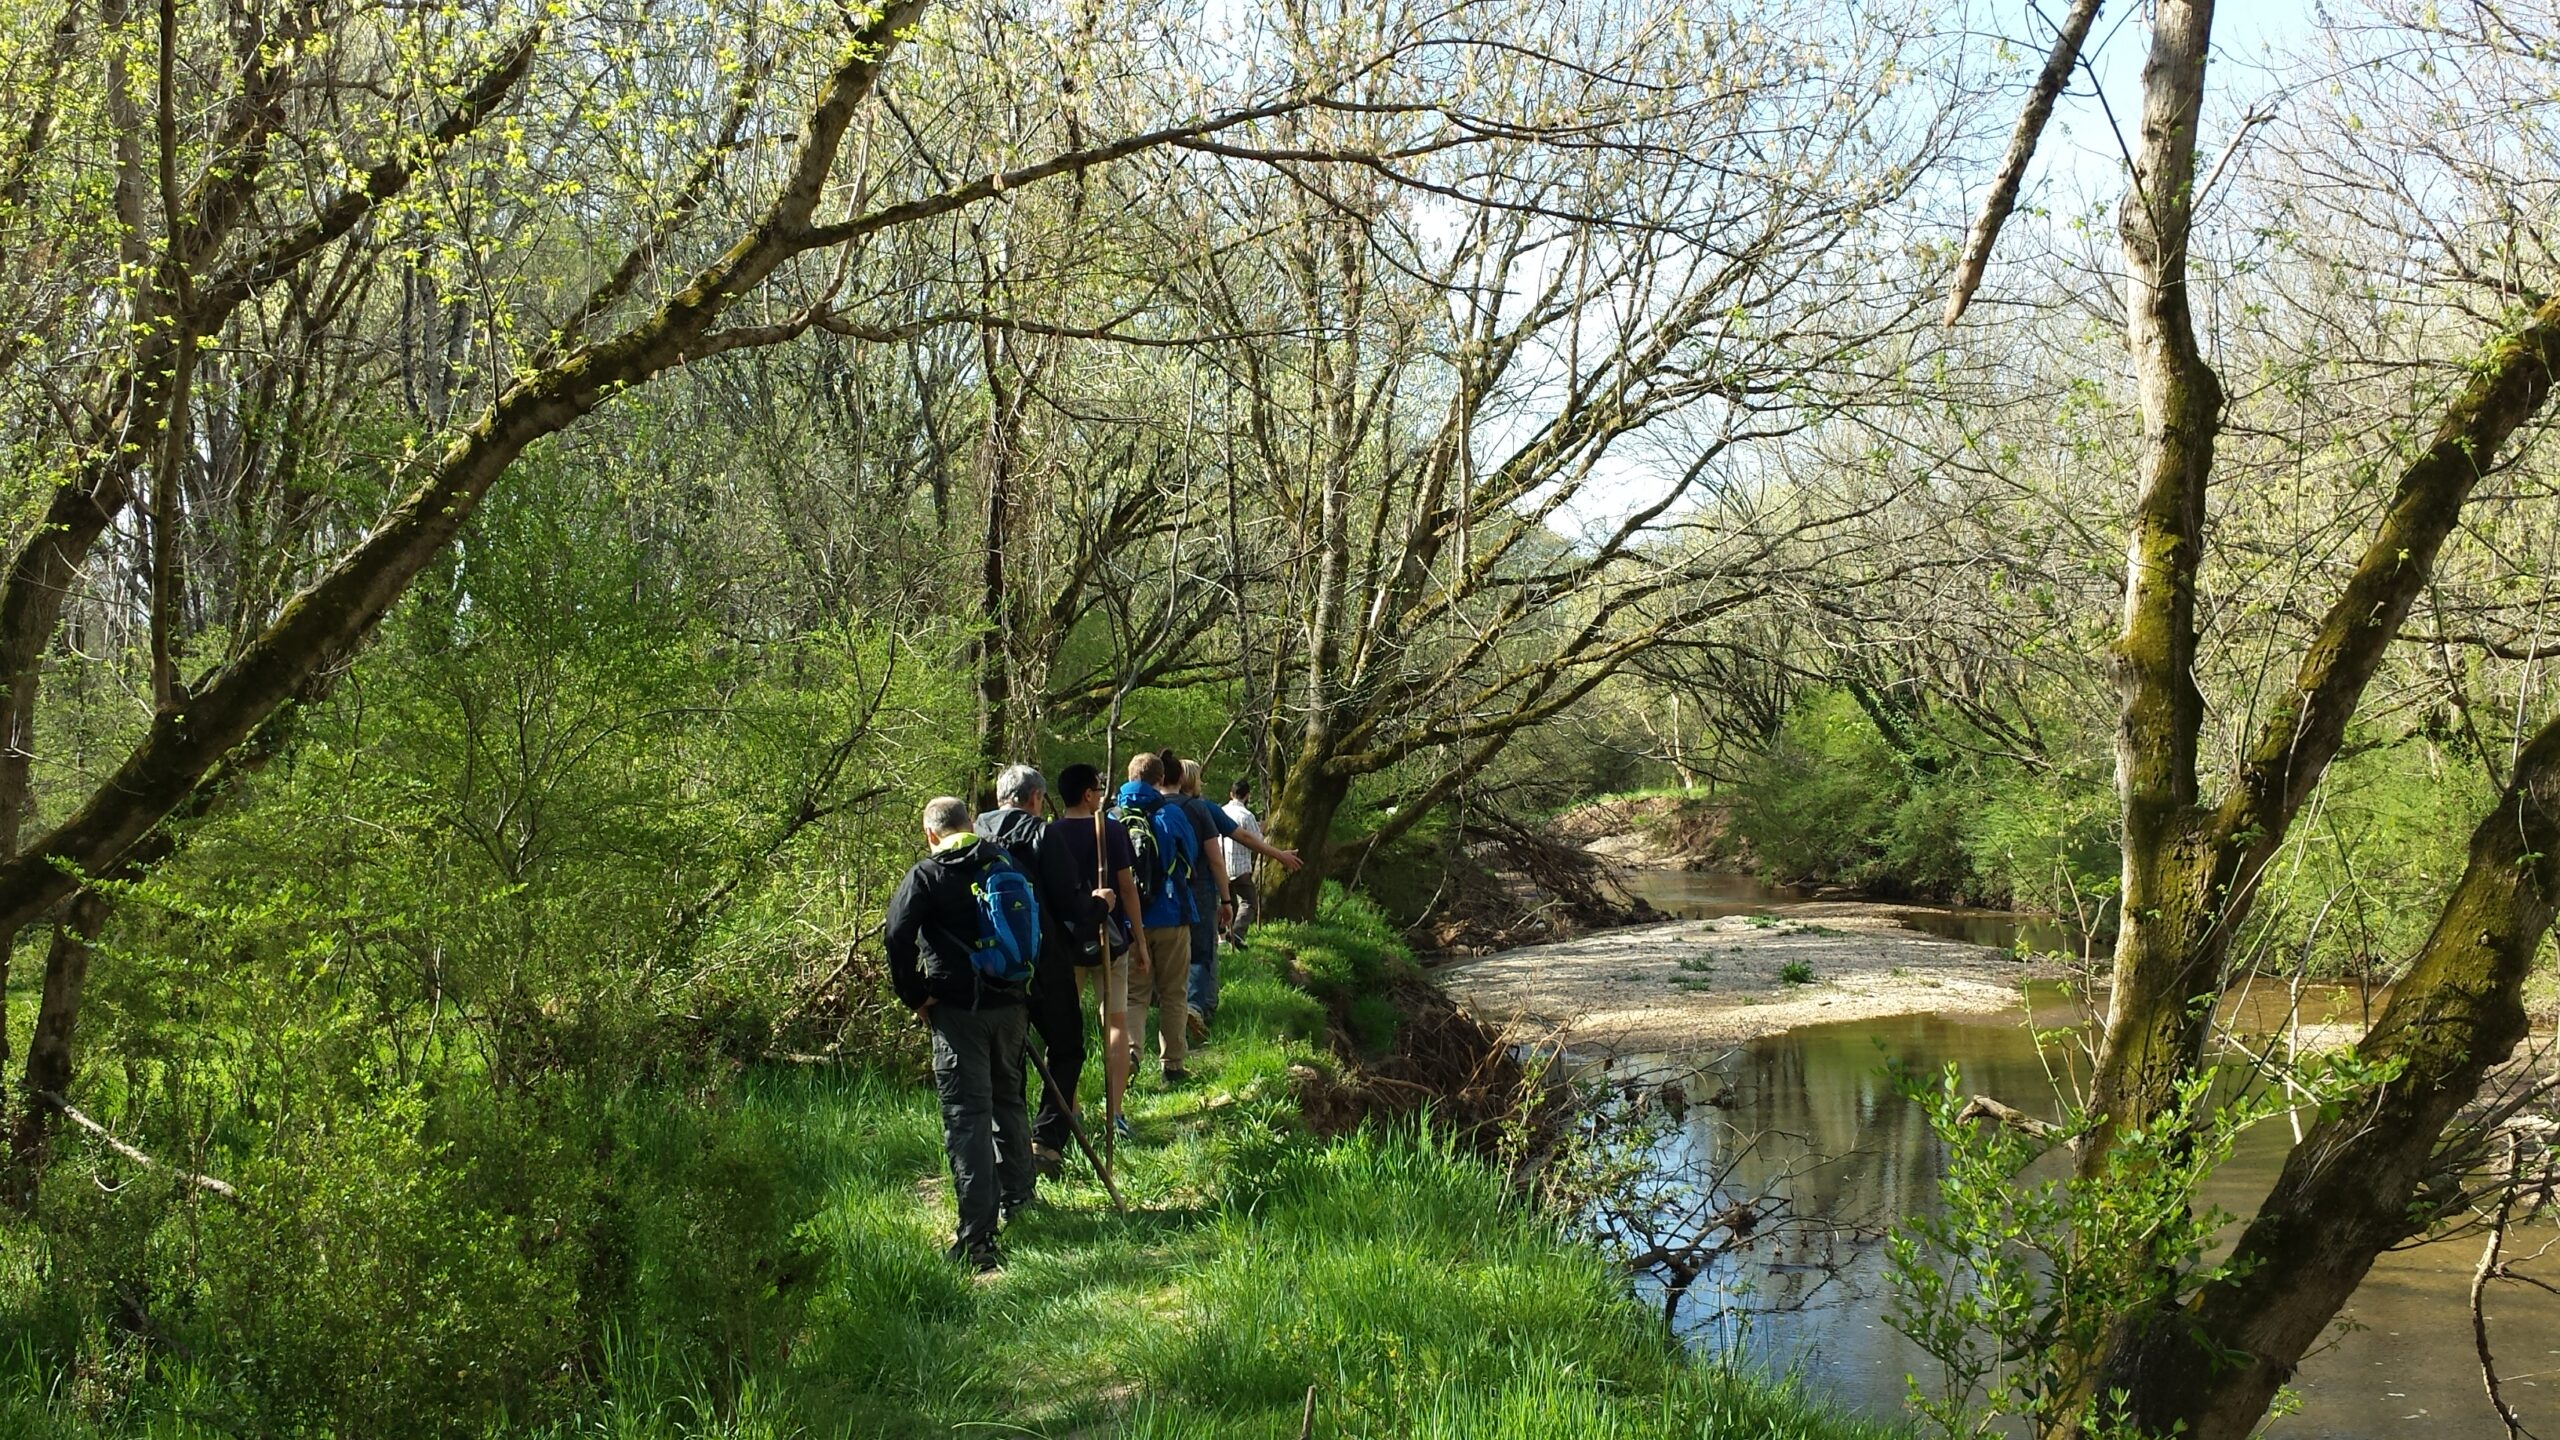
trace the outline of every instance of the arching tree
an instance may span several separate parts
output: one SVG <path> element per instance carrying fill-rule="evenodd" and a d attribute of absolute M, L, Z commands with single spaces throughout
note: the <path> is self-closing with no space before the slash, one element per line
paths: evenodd
<path fill-rule="evenodd" d="M 2214 534 L 2209 524 L 2233 402 L 2200 331 L 2198 220 L 2214 8 L 2209 0 L 2162 0 L 2152 8 L 2140 123 L 2117 227 L 2124 274 L 2125 337 L 2139 415 L 2121 627 L 2109 651 L 2120 701 L 2115 767 L 2123 830 L 2121 903 L 2111 994 L 2075 1158 L 2084 1182 L 2102 1183 L 2199 1120 L 2190 1099 L 2211 1062 L 2213 1003 L 2232 973 L 2236 946 L 2288 834 L 2344 744 L 2361 703 L 2487 478 L 2512 459 L 2541 419 L 2560 357 L 2560 303 L 2547 299 L 2545 257 L 2530 245 L 2510 247 L 2485 280 L 2495 299 L 2422 413 L 2402 425 L 2353 427 L 2388 495 L 2286 662 L 2292 676 L 2255 707 L 2216 786 L 2205 784 L 2209 661 L 2199 603 Z M 2435 925 L 2355 1051 L 2365 1083 L 2321 1112 L 2241 1236 L 2231 1265 L 2193 1289 L 2173 1284 L 2096 1328 L 2072 1364 L 2081 1381 L 2044 1420 L 2055 1432 L 2245 1437 L 2385 1248 L 2425 1232 L 2467 1196 L 2486 1133 L 2507 1111 L 2465 1114 L 2526 1031 L 2523 989 L 2560 897 L 2560 719 L 2524 733 Z M 2437 73 L 2466 76 L 2417 129 L 2459 134 L 2451 117 L 2502 110 L 2547 60 L 2504 7 L 2481 6 L 2459 27 L 2430 12 L 2394 33 L 2392 55 L 2369 58 L 2374 72 L 2406 82 Z M 2427 179 L 2390 197 L 2456 229 L 2498 230 L 2506 185 L 2543 185 L 2539 139 L 2497 150 L 2510 169 L 2495 175 L 2421 161 Z M 2472 239 L 2425 239 L 2456 272 L 2480 275 Z M 2011 163 L 2030 153 L 2044 111 L 2031 104 Z M 2054 53 L 2067 71 L 2087 27 L 2065 26 Z M 2001 186 L 1976 239 L 1998 230 Z M 2403 283 L 2388 272 L 2367 276 L 2373 290 Z"/>

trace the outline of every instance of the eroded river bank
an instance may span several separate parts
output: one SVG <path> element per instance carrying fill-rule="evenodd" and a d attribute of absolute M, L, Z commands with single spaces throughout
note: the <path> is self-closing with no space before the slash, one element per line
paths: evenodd
<path fill-rule="evenodd" d="M 1825 1395 L 1876 1416 L 1901 1414 L 1911 1372 L 1927 1386 L 1926 1358 L 1890 1327 L 1883 1234 L 1899 1219 L 1935 1210 L 1946 1158 L 1918 1109 L 1896 1093 L 1882 1071 L 1888 1056 L 1918 1067 L 1959 1066 L 1966 1086 L 2046 1116 L 2055 1112 L 2050 1053 L 2040 1057 L 2021 1000 L 2063 971 L 1901 924 L 1913 908 L 1747 894 L 1750 881 L 1659 872 L 1645 898 L 1685 919 L 1485 957 L 1442 972 L 1452 992 L 1481 1013 L 1509 1017 L 1618 1077 L 1670 1078 L 1689 1103 L 1654 1157 L 1667 1176 L 1698 1176 L 1736 1198 L 1775 1191 L 1793 1213 L 1825 1223 L 1783 1227 L 1697 1278 L 1677 1309 L 1678 1324 L 1700 1346 L 1734 1350 L 1774 1369 L 1798 1368 Z M 2269 1425 L 2274 1440 L 2377 1440 L 2502 1434 L 2484 1399 L 2470 1332 L 2468 1290 L 2477 1242 L 2438 1242 L 2382 1256 L 2343 1318 L 2297 1378 L 2301 1410 Z M 2493 1289 L 2488 1311 L 2508 1394 L 2529 1422 L 2560 1417 L 2560 1298 L 2511 1284 Z M 2293 1137 L 2281 1119 L 2249 1134 L 2204 1198 L 2233 1214 L 2247 1214 L 2273 1177 Z M 2336 990 L 2313 997 L 2322 1018 L 2351 1019 L 2363 997 Z M 1952 911 L 1988 940 L 2001 916 Z M 2038 1000 L 2039 1023 L 2068 1023 Z"/>

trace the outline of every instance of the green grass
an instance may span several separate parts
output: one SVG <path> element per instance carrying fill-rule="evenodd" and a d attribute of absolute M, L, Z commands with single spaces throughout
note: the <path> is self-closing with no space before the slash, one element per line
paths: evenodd
<path fill-rule="evenodd" d="M 1732 1440 L 1849 1440 L 1888 1433 L 1828 1417 L 1782 1384 L 1692 1361 L 1629 1294 L 1622 1273 L 1513 1196 L 1493 1169 L 1428 1131 L 1368 1132 L 1326 1144 L 1297 1126 L 1288 1068 L 1331 1063 L 1314 1043 L 1324 1012 L 1260 956 L 1230 962 L 1218 1035 L 1193 1057 L 1193 1084 L 1172 1092 L 1142 1075 L 1131 1092 L 1139 1143 L 1120 1149 L 1120 1178 L 1133 1210 L 1119 1217 L 1081 1162 L 1005 1235 L 1009 1268 L 982 1281 L 941 1258 L 952 1220 L 936 1107 L 921 1080 L 866 1072 L 763 1073 L 733 1092 L 732 1123 L 788 1138 L 823 1196 L 792 1239 L 820 1258 L 807 1295 L 774 1309 L 796 1332 L 753 1374 L 715 1373 L 669 1334 L 608 1331 L 599 1345 L 602 1380 L 591 1397 L 538 1430 L 490 1429 L 562 1440 L 783 1440 L 787 1437 L 953 1436 L 1296 1437 L 1308 1388 L 1315 1388 L 1317 1436 L 1551 1439 L 1685 1435 Z M 81 1418 L 76 1397 L 37 1398 L 31 1355 L 0 1352 L 0 1433 L 83 1440 L 110 1434 L 192 1439 L 222 1432 L 186 1418 L 215 1411 L 211 1382 L 173 1372 L 117 1425 Z M 1386 971 L 1397 959 L 1360 939 L 1368 917 L 1335 904 L 1320 924 L 1277 933 L 1300 959 L 1323 944 L 1341 965 Z"/>
<path fill-rule="evenodd" d="M 1355 1041 L 1373 1051 L 1391 1042 L 1398 1016 L 1386 993 L 1393 985 L 1419 975 L 1419 969 L 1389 916 L 1372 900 L 1328 882 L 1323 892 L 1318 918 L 1305 923 L 1269 922 L 1254 929 L 1257 953 L 1293 964 L 1308 994 L 1340 1013 Z"/>

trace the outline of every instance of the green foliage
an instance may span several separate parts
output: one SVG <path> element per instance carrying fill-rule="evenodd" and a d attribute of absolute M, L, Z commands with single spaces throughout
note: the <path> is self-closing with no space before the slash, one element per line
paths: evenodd
<path fill-rule="evenodd" d="M 85 1166 L 58 1168 L 47 1212 L 60 1217 L 35 1239 L 46 1270 L 41 1288 L 11 1276 L 0 1293 L 31 1370 L 84 1377 L 79 1395 L 56 1398 L 112 1434 L 162 1411 L 182 1388 L 198 1421 L 224 1430 L 320 1434 L 470 1434 L 501 1421 L 535 1421 L 586 1400 L 595 1346 L 613 1327 L 642 1332 L 726 1375 L 778 1354 L 809 1288 L 813 1259 L 796 1230 L 817 1205 L 817 1176 L 796 1136 L 716 1094 L 697 1100 L 653 1091 L 605 1098 L 554 1086 L 485 1108 L 397 1097 L 261 1150 L 232 1175 L 248 1202 L 237 1209 L 140 1183 L 103 1204 L 73 1205 Z M 146 1360 L 154 1350 L 184 1358 L 176 1374 Z M 119 1315 L 115 1329 L 88 1317 Z"/>
<path fill-rule="evenodd" d="M 1809 962 L 1799 959 L 1790 959 L 1782 965 L 1779 972 L 1779 978 L 1782 983 L 1791 986 L 1799 986 L 1812 983 L 1816 977 L 1815 971 Z"/>
<path fill-rule="evenodd" d="M 147 1151 L 239 1185 L 245 1212 L 182 1195 L 66 1136 L 37 1213 L 0 1248 L 42 1255 L 42 1284 L 8 1276 L 0 1316 L 29 1372 L 80 1377 L 72 1410 L 121 1427 L 153 1412 L 181 1384 L 207 1422 L 263 1432 L 474 1434 L 502 1419 L 531 1423 L 586 1402 L 618 1326 L 695 1360 L 720 1386 L 787 1345 L 812 1262 L 795 1235 L 818 1199 L 792 1138 L 733 1108 L 738 1063 L 775 1046 L 799 977 L 834 966 L 910 847 L 904 824 L 862 824 L 872 795 L 958 751 L 928 716 L 952 708 L 952 684 L 887 635 L 837 629 L 737 645 L 610 494 L 531 462 L 330 698 L 297 715 L 290 748 L 143 880 L 115 886 L 116 918 L 98 945 L 82 1027 L 82 1103 Z M 899 1055 L 914 1042 L 850 1005 L 828 1038 L 856 1050 Z"/>
<path fill-rule="evenodd" d="M 1390 994 L 1394 987 L 1419 975 L 1418 965 L 1396 926 L 1377 901 L 1329 882 L 1321 893 L 1317 918 L 1305 923 L 1269 922 L 1253 930 L 1254 943 L 1293 965 L 1307 992 L 1339 1015 L 1357 1042 L 1370 1049 L 1383 1048 L 1393 1037 L 1397 1016 Z"/>
<path fill-rule="evenodd" d="M 2054 1433 L 2067 1418 L 2082 1421 L 2092 1435 L 2113 1435 L 2103 1397 L 2084 1397 L 2089 1371 L 2101 1358 L 2100 1336 L 2126 1317 L 2156 1315 L 2165 1324 L 2195 1291 L 2230 1273 L 2230 1261 L 2214 1258 L 2215 1236 L 2235 1217 L 2198 1201 L 2204 1181 L 2230 1156 L 2241 1134 L 2297 1105 L 2334 1103 L 2388 1077 L 2343 1054 L 2306 1067 L 2285 1085 L 2250 1085 L 2222 1094 L 2210 1071 L 2184 1081 L 2172 1105 L 2152 1127 L 2117 1133 L 2098 1175 L 2028 1178 L 2089 1117 L 2071 1112 L 2050 1132 L 2034 1134 L 1966 1115 L 1969 1100 L 1956 1065 L 1933 1077 L 1893 1065 L 1896 1088 L 1922 1108 L 1949 1157 L 1939 1213 L 1905 1219 L 1889 1241 L 1888 1262 L 1895 1295 L 1889 1319 L 1936 1365 L 1935 1385 L 1910 1377 L 1912 1411 L 1948 1439 L 1999 1433 L 2003 1417 L 2023 1417 L 2035 1434 Z"/>
<path fill-rule="evenodd" d="M 1850 884 L 1873 892 L 2106 917 L 2118 870 L 2110 757 L 2102 735 L 2042 726 L 2056 753 L 2041 768 L 1998 757 L 1955 722 L 1935 717 L 1902 733 L 1908 752 L 1887 743 L 1873 720 L 1842 692 L 1810 691 L 1789 717 L 1763 768 L 1736 796 L 1734 832 L 1760 869 L 1778 880 Z M 2350 746 L 2334 766 L 2259 889 L 2251 936 L 2323 975 L 2384 979 L 2416 949 L 2463 863 L 2469 830 L 2494 797 L 2484 768 L 2453 741 L 2420 735 Z"/>
<path fill-rule="evenodd" d="M 2112 793 L 2103 751 L 2090 744 L 2041 769 L 1996 757 L 1957 721 L 1928 716 L 1905 722 L 1889 744 L 1873 719 L 1842 691 L 1817 689 L 1798 702 L 1759 771 L 1739 791 L 1734 831 L 1761 870 L 1782 881 L 1849 884 L 1884 894 L 2067 911 L 2089 898 L 2110 894 L 2115 881 Z"/>
<path fill-rule="evenodd" d="M 2483 767 L 2456 747 L 2422 737 L 2350 751 L 2333 763 L 2315 806 L 2307 809 L 2291 845 L 2261 888 L 2259 925 L 2321 973 L 2386 980 L 2419 948 L 2465 863 L 2470 832 L 2495 799 Z"/>
<path fill-rule="evenodd" d="M 1879 739 L 1871 722 L 1843 692 L 1819 691 L 1791 713 L 1760 774 L 1741 790 L 1735 816 L 1736 831 L 1764 871 L 1784 881 L 1871 874 L 1879 837 L 1885 834 L 1905 793 L 1905 776 L 1893 752 Z"/>

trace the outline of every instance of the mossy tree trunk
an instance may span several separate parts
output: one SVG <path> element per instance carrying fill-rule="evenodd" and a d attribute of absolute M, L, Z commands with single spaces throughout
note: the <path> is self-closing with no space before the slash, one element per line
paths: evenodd
<path fill-rule="evenodd" d="M 2122 624 L 2112 649 L 2121 702 L 2117 752 L 2123 894 L 2110 1002 L 2090 1092 L 2092 1119 L 2078 1158 L 2083 1176 L 2100 1174 L 2117 1135 L 2162 1120 L 2180 1086 L 2206 1066 L 2211 1016 L 2258 882 L 2343 741 L 2362 697 L 2477 484 L 2518 428 L 2543 409 L 2560 356 L 2560 301 L 2547 301 L 2475 359 L 2468 382 L 2446 402 L 2427 445 L 2403 467 L 2379 526 L 2300 657 L 2295 677 L 2212 801 L 2202 795 L 2197 767 L 2206 709 L 2197 685 L 2197 586 L 2223 393 L 2196 337 L 2187 291 L 2197 140 L 2213 11 L 2211 0 L 2161 0 L 2154 8 L 2140 145 L 2118 226 L 2128 270 L 2128 337 L 2143 423 Z M 2523 752 L 2500 803 L 2474 834 L 2469 864 L 2423 950 L 2361 1048 L 2366 1059 L 2401 1062 L 2401 1074 L 2319 1124 L 2295 1152 L 2240 1243 L 2241 1269 L 2179 1309 L 2123 1316 L 2099 1341 L 2084 1396 L 2121 1392 L 2140 1431 L 2218 1440 L 2244 1438 L 2384 1247 L 2423 1231 L 2458 1181 L 2462 1145 L 2446 1146 L 2446 1129 L 2524 1033 L 2521 988 L 2560 886 L 2560 722 L 2554 722 Z"/>
<path fill-rule="evenodd" d="M 1339 868 L 1334 823 L 1350 789 L 1350 779 L 1329 767 L 1320 742 L 1305 745 L 1288 770 L 1267 820 L 1269 830 L 1295 846 L 1305 864 L 1297 872 L 1278 871 L 1276 880 L 1263 888 L 1260 898 L 1263 915 L 1272 919 L 1303 921 L 1314 917 L 1322 883 Z"/>
<path fill-rule="evenodd" d="M 2506 791 L 2472 836 L 2466 867 L 2427 941 L 2357 1051 L 2363 1061 L 2400 1067 L 2397 1076 L 2318 1121 L 2297 1146 L 2235 1249 L 2231 1278 L 2209 1285 L 2183 1309 L 2142 1316 L 2115 1333 L 2095 1379 L 2096 1392 L 2123 1390 L 2140 1433 L 2240 1440 L 2254 1433 L 2273 1398 L 2367 1274 L 2375 1256 L 2456 1210 L 2479 1160 L 2486 1127 L 2456 1124 L 2490 1069 L 2509 1055 L 2528 1030 L 2522 990 L 2560 899 L 2560 719 L 2553 720 L 2526 747 Z"/>

